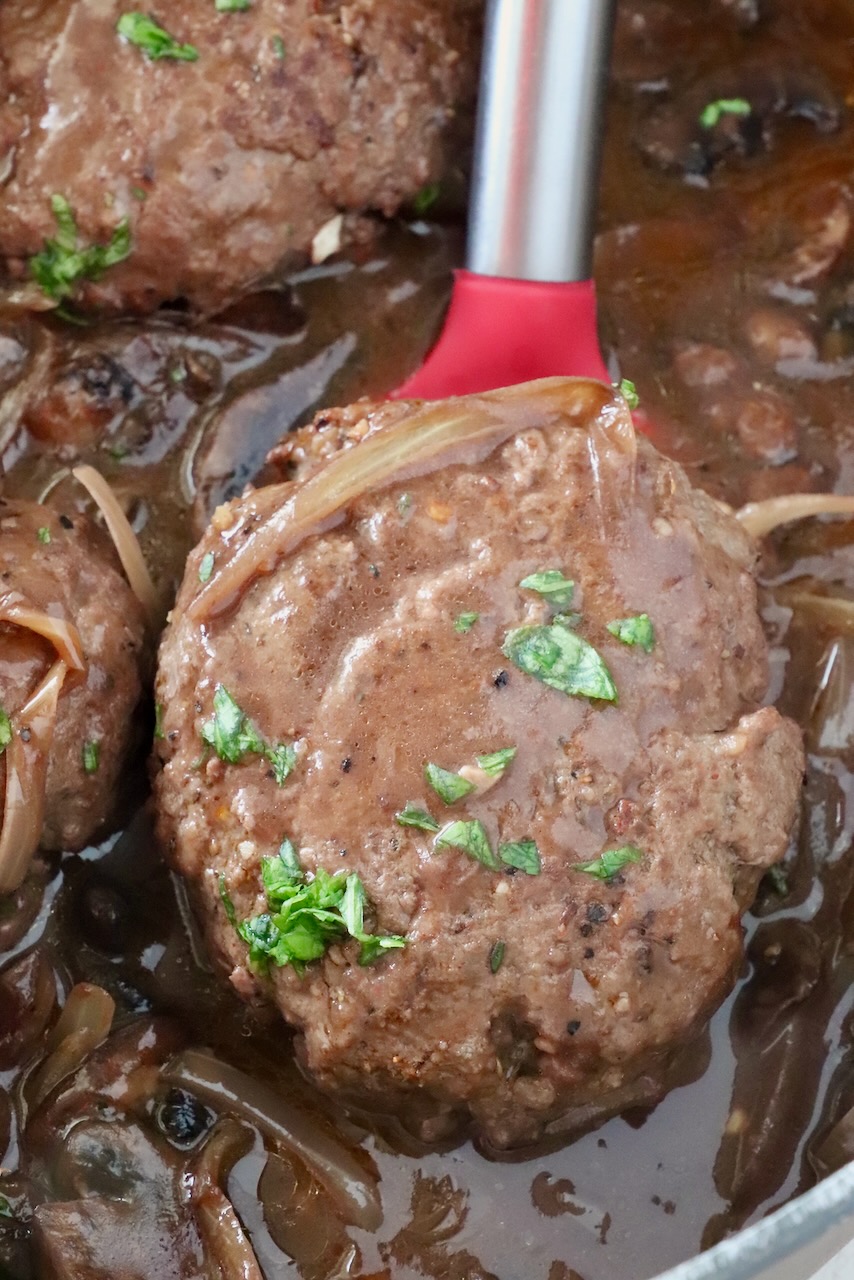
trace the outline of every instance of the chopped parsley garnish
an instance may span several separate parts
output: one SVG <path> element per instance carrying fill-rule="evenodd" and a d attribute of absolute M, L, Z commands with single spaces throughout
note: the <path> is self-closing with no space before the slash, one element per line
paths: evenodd
<path fill-rule="evenodd" d="M 404 808 L 395 814 L 395 820 L 400 826 L 411 827 L 430 832 L 435 832 L 439 831 L 439 825 L 428 812 L 408 802 Z"/>
<path fill-rule="evenodd" d="M 525 840 L 521 841 L 499 844 L 498 851 L 499 857 L 504 864 L 522 871 L 530 875 L 539 875 L 541 870 L 541 860 L 536 842 L 532 840 Z"/>
<path fill-rule="evenodd" d="M 457 616 L 454 622 L 454 628 L 457 633 L 464 634 L 469 632 L 479 619 L 480 614 L 476 612 L 463 612 Z"/>
<path fill-rule="evenodd" d="M 213 749 L 219 758 L 229 763 L 237 764 L 242 762 L 246 754 L 263 754 L 266 746 L 254 726 L 222 684 L 217 684 L 213 701 L 214 717 L 202 725 L 201 736 L 204 742 Z"/>
<path fill-rule="evenodd" d="M 639 407 L 639 396 L 635 385 L 630 379 L 622 379 L 618 385 L 617 389 L 624 399 L 629 409 L 633 411 Z"/>
<path fill-rule="evenodd" d="M 215 561 L 215 557 L 213 551 L 208 551 L 201 560 L 198 572 L 198 578 L 200 583 L 204 584 L 208 582 L 212 574 Z"/>
<path fill-rule="evenodd" d="M 787 874 L 783 867 L 779 864 L 769 867 L 763 878 L 769 883 L 774 893 L 781 897 L 787 896 L 790 888 Z"/>
<path fill-rule="evenodd" d="M 478 766 L 488 777 L 495 778 L 500 777 L 514 758 L 517 752 L 517 747 L 511 746 L 487 754 L 476 757 Z"/>
<path fill-rule="evenodd" d="M 742 98 L 733 98 L 729 99 L 718 99 L 707 104 L 700 113 L 699 122 L 703 128 L 714 128 L 724 115 L 731 115 L 745 117 L 751 114 L 752 108 L 749 102 Z"/>
<path fill-rule="evenodd" d="M 11 1219 L 15 1216 L 9 1200 L 4 1196 L 0 1195 L 0 1216 Z"/>
<path fill-rule="evenodd" d="M 279 35 L 272 36 L 272 46 L 276 57 L 281 60 L 284 60 L 286 53 L 286 47 L 283 38 Z"/>
<path fill-rule="evenodd" d="M 402 517 L 406 516 L 413 504 L 413 500 L 408 491 L 400 495 L 397 504 L 398 513 Z"/>
<path fill-rule="evenodd" d="M 0 707 L 0 755 L 2 755 L 12 740 L 13 734 L 11 719 L 4 709 Z"/>
<path fill-rule="evenodd" d="M 640 863 L 644 856 L 641 850 L 630 844 L 616 849 L 606 851 L 593 861 L 582 863 L 573 864 L 572 869 L 591 875 L 598 879 L 605 881 L 612 879 L 626 866 L 631 863 Z"/>
<path fill-rule="evenodd" d="M 504 941 L 496 941 L 491 947 L 489 955 L 489 968 L 493 974 L 497 973 L 503 963 L 506 947 Z"/>
<path fill-rule="evenodd" d="M 427 763 L 424 769 L 425 779 L 445 805 L 452 805 L 475 790 L 475 785 L 458 774 L 444 769 L 432 763 Z"/>
<path fill-rule="evenodd" d="M 51 542 L 51 535 L 48 527 L 40 527 L 37 532 L 37 537 L 39 542 L 44 545 L 49 545 Z"/>
<path fill-rule="evenodd" d="M 296 750 L 292 744 L 280 743 L 273 747 L 267 748 L 265 754 L 272 767 L 274 776 L 278 785 L 282 786 L 296 765 L 297 761 Z"/>
<path fill-rule="evenodd" d="M 163 740 L 165 736 L 162 724 L 164 708 L 162 704 L 158 702 L 155 705 L 155 714 L 154 737 L 157 740 Z"/>
<path fill-rule="evenodd" d="M 96 740 L 85 742 L 82 749 L 82 762 L 85 773 L 91 775 L 98 771 L 100 760 L 100 742 Z"/>
<path fill-rule="evenodd" d="M 268 745 L 253 724 L 223 685 L 218 684 L 214 693 L 214 717 L 201 725 L 200 735 L 207 746 L 212 748 L 220 759 L 232 764 L 241 764 L 248 754 L 264 756 L 271 763 L 277 783 L 282 786 L 295 766 L 297 758 L 292 744 L 280 743 Z"/>
<path fill-rule="evenodd" d="M 607 624 L 607 630 L 624 644 L 631 646 L 639 646 L 648 654 L 652 652 L 655 642 L 654 628 L 648 615 L 644 613 L 639 615 L 616 620 Z"/>
<path fill-rule="evenodd" d="M 412 202 L 414 210 L 421 218 L 433 207 L 439 198 L 441 189 L 439 183 L 433 183 L 425 186 L 416 194 Z"/>
<path fill-rule="evenodd" d="M 435 848 L 444 848 L 448 847 L 462 850 L 471 858 L 494 870 L 500 870 L 500 865 L 493 852 L 485 829 L 479 820 L 460 820 L 447 825 L 436 837 L 434 843 Z"/>
<path fill-rule="evenodd" d="M 596 649 L 561 622 L 555 620 L 549 625 L 521 627 L 508 633 L 504 641 L 503 652 L 521 671 L 570 696 L 576 696 L 613 702 L 617 702 L 617 690 L 610 672 Z"/>
<path fill-rule="evenodd" d="M 262 878 L 269 911 L 240 922 L 227 889 L 224 876 L 220 876 L 219 889 L 227 917 L 249 949 L 250 965 L 265 973 L 271 963 L 281 967 L 289 965 L 302 975 L 307 964 L 323 957 L 330 946 L 349 935 L 361 943 L 359 964 L 370 964 L 386 951 L 406 946 L 405 938 L 395 935 L 374 935 L 365 930 L 364 917 L 367 900 L 361 880 L 355 873 L 339 872 L 331 875 L 320 867 L 312 878 L 306 878 L 292 841 L 284 840 L 277 857 L 262 859 Z"/>
<path fill-rule="evenodd" d="M 530 574 L 519 583 L 520 588 L 533 591 L 545 597 L 550 603 L 559 608 L 564 608 L 571 603 L 574 590 L 574 582 L 565 578 L 562 572 L 556 569 L 550 569 Z"/>
<path fill-rule="evenodd" d="M 215 0 L 215 9 L 220 12 L 228 12 L 245 11 L 251 7 L 251 0 Z"/>
<path fill-rule="evenodd" d="M 45 240 L 44 248 L 29 260 L 29 272 L 46 296 L 58 302 L 71 296 L 80 280 L 98 280 L 106 269 L 125 260 L 131 252 L 131 234 L 128 219 L 123 219 L 115 228 L 108 244 L 79 248 L 76 221 L 68 201 L 63 195 L 53 194 L 51 205 L 57 225 L 57 233 L 54 238 Z"/>
<path fill-rule="evenodd" d="M 184 61 L 195 61 L 199 58 L 198 50 L 191 44 L 178 42 L 169 33 L 150 17 L 137 11 L 121 14 L 116 27 L 118 34 L 140 49 L 151 60 L 169 59 Z"/>

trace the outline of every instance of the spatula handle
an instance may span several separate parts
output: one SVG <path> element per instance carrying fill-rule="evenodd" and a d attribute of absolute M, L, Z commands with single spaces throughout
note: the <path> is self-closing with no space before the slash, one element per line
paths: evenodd
<path fill-rule="evenodd" d="M 615 0 L 488 0 L 472 191 L 467 262 L 469 270 L 482 275 L 537 281 L 581 281 L 590 277 L 602 125 L 602 105 L 607 79 Z"/>

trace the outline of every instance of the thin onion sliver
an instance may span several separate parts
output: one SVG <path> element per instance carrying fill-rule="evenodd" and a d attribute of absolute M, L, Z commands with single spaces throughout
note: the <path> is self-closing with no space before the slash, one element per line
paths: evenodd
<path fill-rule="evenodd" d="M 59 658 L 64 661 L 69 670 L 83 672 L 86 668 L 79 632 L 73 624 L 27 605 L 24 599 L 16 592 L 8 592 L 0 595 L 0 622 L 6 622 L 29 630 L 47 640 L 53 645 Z"/>
<path fill-rule="evenodd" d="M 745 529 L 755 538 L 762 538 L 783 524 L 817 515 L 854 516 L 854 497 L 831 494 L 792 494 L 747 504 L 737 510 L 735 514 Z"/>
<path fill-rule="evenodd" d="M 141 603 L 152 628 L 156 627 L 160 613 L 157 595 L 137 538 L 115 495 L 107 482 L 94 467 L 82 465 L 73 469 L 72 474 L 85 488 L 100 509 L 133 593 Z"/>
<path fill-rule="evenodd" d="M 38 846 L 43 826 L 48 759 L 54 735 L 58 701 L 68 669 L 64 661 L 58 660 L 50 669 L 31 697 L 12 717 L 12 737 L 5 754 L 6 770 L 5 804 L 0 842 L 0 893 L 7 893 L 17 888 L 23 880 L 34 852 Z"/>

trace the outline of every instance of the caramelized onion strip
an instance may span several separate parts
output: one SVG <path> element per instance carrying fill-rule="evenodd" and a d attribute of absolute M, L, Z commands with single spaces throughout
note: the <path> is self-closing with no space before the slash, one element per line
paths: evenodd
<path fill-rule="evenodd" d="M 269 1087 L 240 1070 L 206 1053 L 190 1049 L 178 1055 L 164 1070 L 164 1078 L 180 1086 L 215 1108 L 237 1114 L 254 1126 L 268 1139 L 297 1155 L 324 1186 L 346 1221 L 367 1230 L 376 1230 L 382 1221 L 381 1203 L 375 1183 L 347 1147 Z"/>
<path fill-rule="evenodd" d="M 33 854 L 38 846 L 43 826 L 48 759 L 54 735 L 58 700 L 67 672 L 66 662 L 58 660 L 50 669 L 31 697 L 12 717 L 12 736 L 5 753 L 6 774 L 5 803 L 0 841 L 0 893 L 7 893 L 17 888 L 24 878 Z"/>
<path fill-rule="evenodd" d="M 826 596 L 804 591 L 781 592 L 779 594 L 779 601 L 796 612 L 800 611 L 812 614 L 838 632 L 854 633 L 854 601 L 835 596 Z"/>
<path fill-rule="evenodd" d="M 200 1232 L 206 1247 L 206 1255 L 215 1259 L 225 1280 L 263 1280 L 263 1276 L 250 1242 L 236 1213 L 223 1188 L 231 1167 L 252 1145 L 252 1134 L 236 1121 L 225 1119 L 219 1121 L 210 1134 L 193 1172 L 191 1199 Z"/>
<path fill-rule="evenodd" d="M 79 632 L 73 624 L 31 607 L 18 592 L 7 592 L 0 595 L 0 623 L 5 622 L 27 629 L 43 638 L 53 645 L 59 657 L 70 671 L 83 672 L 86 666 Z"/>
<path fill-rule="evenodd" d="M 831 494 L 792 494 L 747 504 L 737 510 L 735 514 L 745 529 L 755 538 L 762 538 L 782 524 L 817 515 L 831 515 L 854 516 L 854 496 L 847 496 Z"/>
<path fill-rule="evenodd" d="M 74 986 L 69 993 L 62 1011 L 47 1040 L 49 1055 L 42 1064 L 32 1083 L 31 1105 L 34 1111 L 62 1080 L 78 1068 L 107 1037 L 110 1031 L 115 1011 L 115 1002 L 104 989 L 94 984 L 81 983 Z"/>
<path fill-rule="evenodd" d="M 100 509 L 133 593 L 140 602 L 152 627 L 157 625 L 159 614 L 158 598 L 137 538 L 118 500 L 107 482 L 96 469 L 88 465 L 82 465 L 73 469 L 72 474 L 87 491 Z"/>
<path fill-rule="evenodd" d="M 636 441 L 629 410 L 600 383 L 585 379 L 550 378 L 479 395 L 427 403 L 383 428 L 369 432 L 356 447 L 341 451 L 298 487 L 288 482 L 262 489 L 241 505 L 246 516 L 222 535 L 228 552 L 217 558 L 218 569 L 189 606 L 188 612 L 197 622 L 231 609 L 255 576 L 271 572 L 282 557 L 292 552 L 305 538 L 332 527 L 343 519 L 349 505 L 365 494 L 453 464 L 478 464 L 508 437 L 530 429 L 544 429 L 561 422 L 576 427 L 590 423 L 595 414 L 601 436 L 634 460 Z"/>

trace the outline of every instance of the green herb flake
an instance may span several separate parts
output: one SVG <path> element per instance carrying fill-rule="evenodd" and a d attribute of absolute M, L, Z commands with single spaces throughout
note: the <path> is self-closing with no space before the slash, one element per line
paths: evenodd
<path fill-rule="evenodd" d="M 238 12 L 248 10 L 251 6 L 251 0 L 215 0 L 215 9 L 219 12 Z"/>
<path fill-rule="evenodd" d="M 655 643 L 654 628 L 648 615 L 644 613 L 639 615 L 616 620 L 607 624 L 607 630 L 625 645 L 641 647 L 647 654 L 652 653 Z"/>
<path fill-rule="evenodd" d="M 147 200 L 148 194 L 146 190 L 140 187 L 131 187 L 130 193 L 133 199 L 143 203 Z"/>
<path fill-rule="evenodd" d="M 82 749 L 82 760 L 83 768 L 86 774 L 91 775 L 95 774 L 98 770 L 100 761 L 100 742 L 96 740 L 85 742 Z"/>
<path fill-rule="evenodd" d="M 505 638 L 502 651 L 521 671 L 568 695 L 617 702 L 617 690 L 610 672 L 595 648 L 562 623 L 555 622 L 550 625 L 522 627 L 509 632 Z"/>
<path fill-rule="evenodd" d="M 283 39 L 279 34 L 272 37 L 272 45 L 275 56 L 280 60 L 284 60 L 286 56 L 286 47 Z"/>
<path fill-rule="evenodd" d="M 163 704 L 157 702 L 155 705 L 155 715 L 154 736 L 155 740 L 165 740 L 165 735 L 163 728 L 163 717 L 164 709 Z"/>
<path fill-rule="evenodd" d="M 489 778 L 496 778 L 502 775 L 517 753 L 517 747 L 511 746 L 475 758 L 479 767 Z"/>
<path fill-rule="evenodd" d="M 150 17 L 137 11 L 121 14 L 116 29 L 119 35 L 138 48 L 151 60 L 169 59 L 183 61 L 195 61 L 199 58 L 198 50 L 191 44 L 178 42 L 169 33 Z"/>
<path fill-rule="evenodd" d="M 203 557 L 200 564 L 198 572 L 198 578 L 200 583 L 205 584 L 210 580 L 213 570 L 215 561 L 215 557 L 213 551 L 208 551 Z"/>
<path fill-rule="evenodd" d="M 434 844 L 435 848 L 453 848 L 462 850 L 471 858 L 492 870 L 500 870 L 500 865 L 493 852 L 485 829 L 479 820 L 459 820 L 444 827 L 435 838 Z"/>
<path fill-rule="evenodd" d="M 727 99 L 723 98 L 708 103 L 703 109 L 699 116 L 699 122 L 703 128 L 711 129 L 715 127 L 723 116 L 730 115 L 741 117 L 749 116 L 752 111 L 751 105 L 745 98 L 735 98 Z"/>
<path fill-rule="evenodd" d="M 374 935 L 365 930 L 364 918 L 368 903 L 363 884 L 358 875 L 341 872 L 332 875 L 320 868 L 311 879 L 303 872 L 294 844 L 287 839 L 282 842 L 277 857 L 262 859 L 262 880 L 269 911 L 240 922 L 226 889 L 224 877 L 220 877 L 220 894 L 228 919 L 248 948 L 250 964 L 261 972 L 267 972 L 271 963 L 280 967 L 291 966 L 301 975 L 308 963 L 321 959 L 332 944 L 349 936 L 360 942 L 359 964 L 371 964 L 387 951 L 405 947 L 406 939 L 396 935 Z"/>
<path fill-rule="evenodd" d="M 425 216 L 438 200 L 441 192 L 441 188 L 439 183 L 434 183 L 424 186 L 415 196 L 412 203 L 415 213 L 420 217 Z"/>
<path fill-rule="evenodd" d="M 52 239 L 45 240 L 44 249 L 29 259 L 30 274 L 46 296 L 58 302 L 71 296 L 79 283 L 84 280 L 98 280 L 104 271 L 126 259 L 131 251 L 130 225 L 126 217 L 116 226 L 108 243 L 80 248 L 75 217 L 65 196 L 54 194 L 51 200 L 51 206 L 57 225 L 57 235 Z M 65 318 L 77 319 L 64 311 Z"/>
<path fill-rule="evenodd" d="M 790 889 L 788 877 L 785 870 L 781 865 L 777 864 L 770 867 L 765 873 L 763 879 L 768 882 L 773 892 L 779 896 L 784 897 L 788 896 Z"/>
<path fill-rule="evenodd" d="M 0 1217 L 11 1219 L 15 1217 L 12 1207 L 7 1197 L 0 1195 Z"/>
<path fill-rule="evenodd" d="M 265 745 L 254 726 L 223 685 L 217 684 L 214 694 L 214 717 L 203 724 L 201 730 L 202 740 L 215 751 L 219 758 L 229 763 L 237 764 L 242 762 L 246 754 L 251 753 L 262 755 L 265 751 Z"/>
<path fill-rule="evenodd" d="M 517 841 L 500 844 L 498 850 L 499 858 L 505 865 L 522 871 L 529 875 L 539 875 L 541 870 L 541 860 L 536 842 L 532 840 Z"/>
<path fill-rule="evenodd" d="M 494 975 L 500 969 L 504 959 L 506 947 L 504 941 L 496 941 L 491 947 L 488 961 L 490 970 Z"/>
<path fill-rule="evenodd" d="M 474 784 L 465 779 L 458 774 L 444 769 L 433 763 L 427 763 L 424 769 L 424 773 L 426 780 L 429 785 L 446 805 L 452 805 L 475 790 Z"/>
<path fill-rule="evenodd" d="M 439 831 L 439 825 L 428 812 L 408 802 L 403 809 L 395 814 L 395 821 L 401 826 L 414 828 L 430 832 L 435 832 Z"/>
<path fill-rule="evenodd" d="M 12 741 L 13 733 L 11 719 L 4 709 L 0 706 L 0 754 L 1 756 Z"/>
<path fill-rule="evenodd" d="M 410 494 L 406 492 L 401 494 L 397 503 L 397 509 L 400 516 L 405 517 L 410 510 L 413 504 L 413 500 Z"/>
<path fill-rule="evenodd" d="M 480 618 L 480 614 L 476 612 L 462 612 L 454 621 L 454 629 L 457 633 L 462 634 L 468 633 Z"/>
<path fill-rule="evenodd" d="M 617 385 L 617 389 L 622 396 L 630 410 L 633 411 L 639 407 L 640 399 L 635 385 L 630 379 L 623 379 Z"/>
<path fill-rule="evenodd" d="M 573 870 L 585 873 L 603 881 L 610 880 L 629 864 L 642 862 L 644 856 L 641 850 L 630 844 L 616 849 L 606 851 L 593 861 L 582 863 L 573 864 Z"/>
<path fill-rule="evenodd" d="M 565 578 L 562 572 L 556 568 L 532 573 L 519 582 L 519 588 L 533 591 L 545 597 L 553 605 L 559 608 L 564 608 L 571 603 L 574 590 L 574 582 Z"/>
<path fill-rule="evenodd" d="M 48 527 L 40 527 L 37 532 L 37 537 L 39 542 L 44 545 L 49 545 L 51 542 L 51 534 Z"/>
<path fill-rule="evenodd" d="M 282 786 L 293 771 L 297 762 L 297 754 L 293 744 L 285 743 L 279 743 L 272 747 L 268 747 L 265 751 L 266 757 L 271 765 L 277 785 Z"/>

